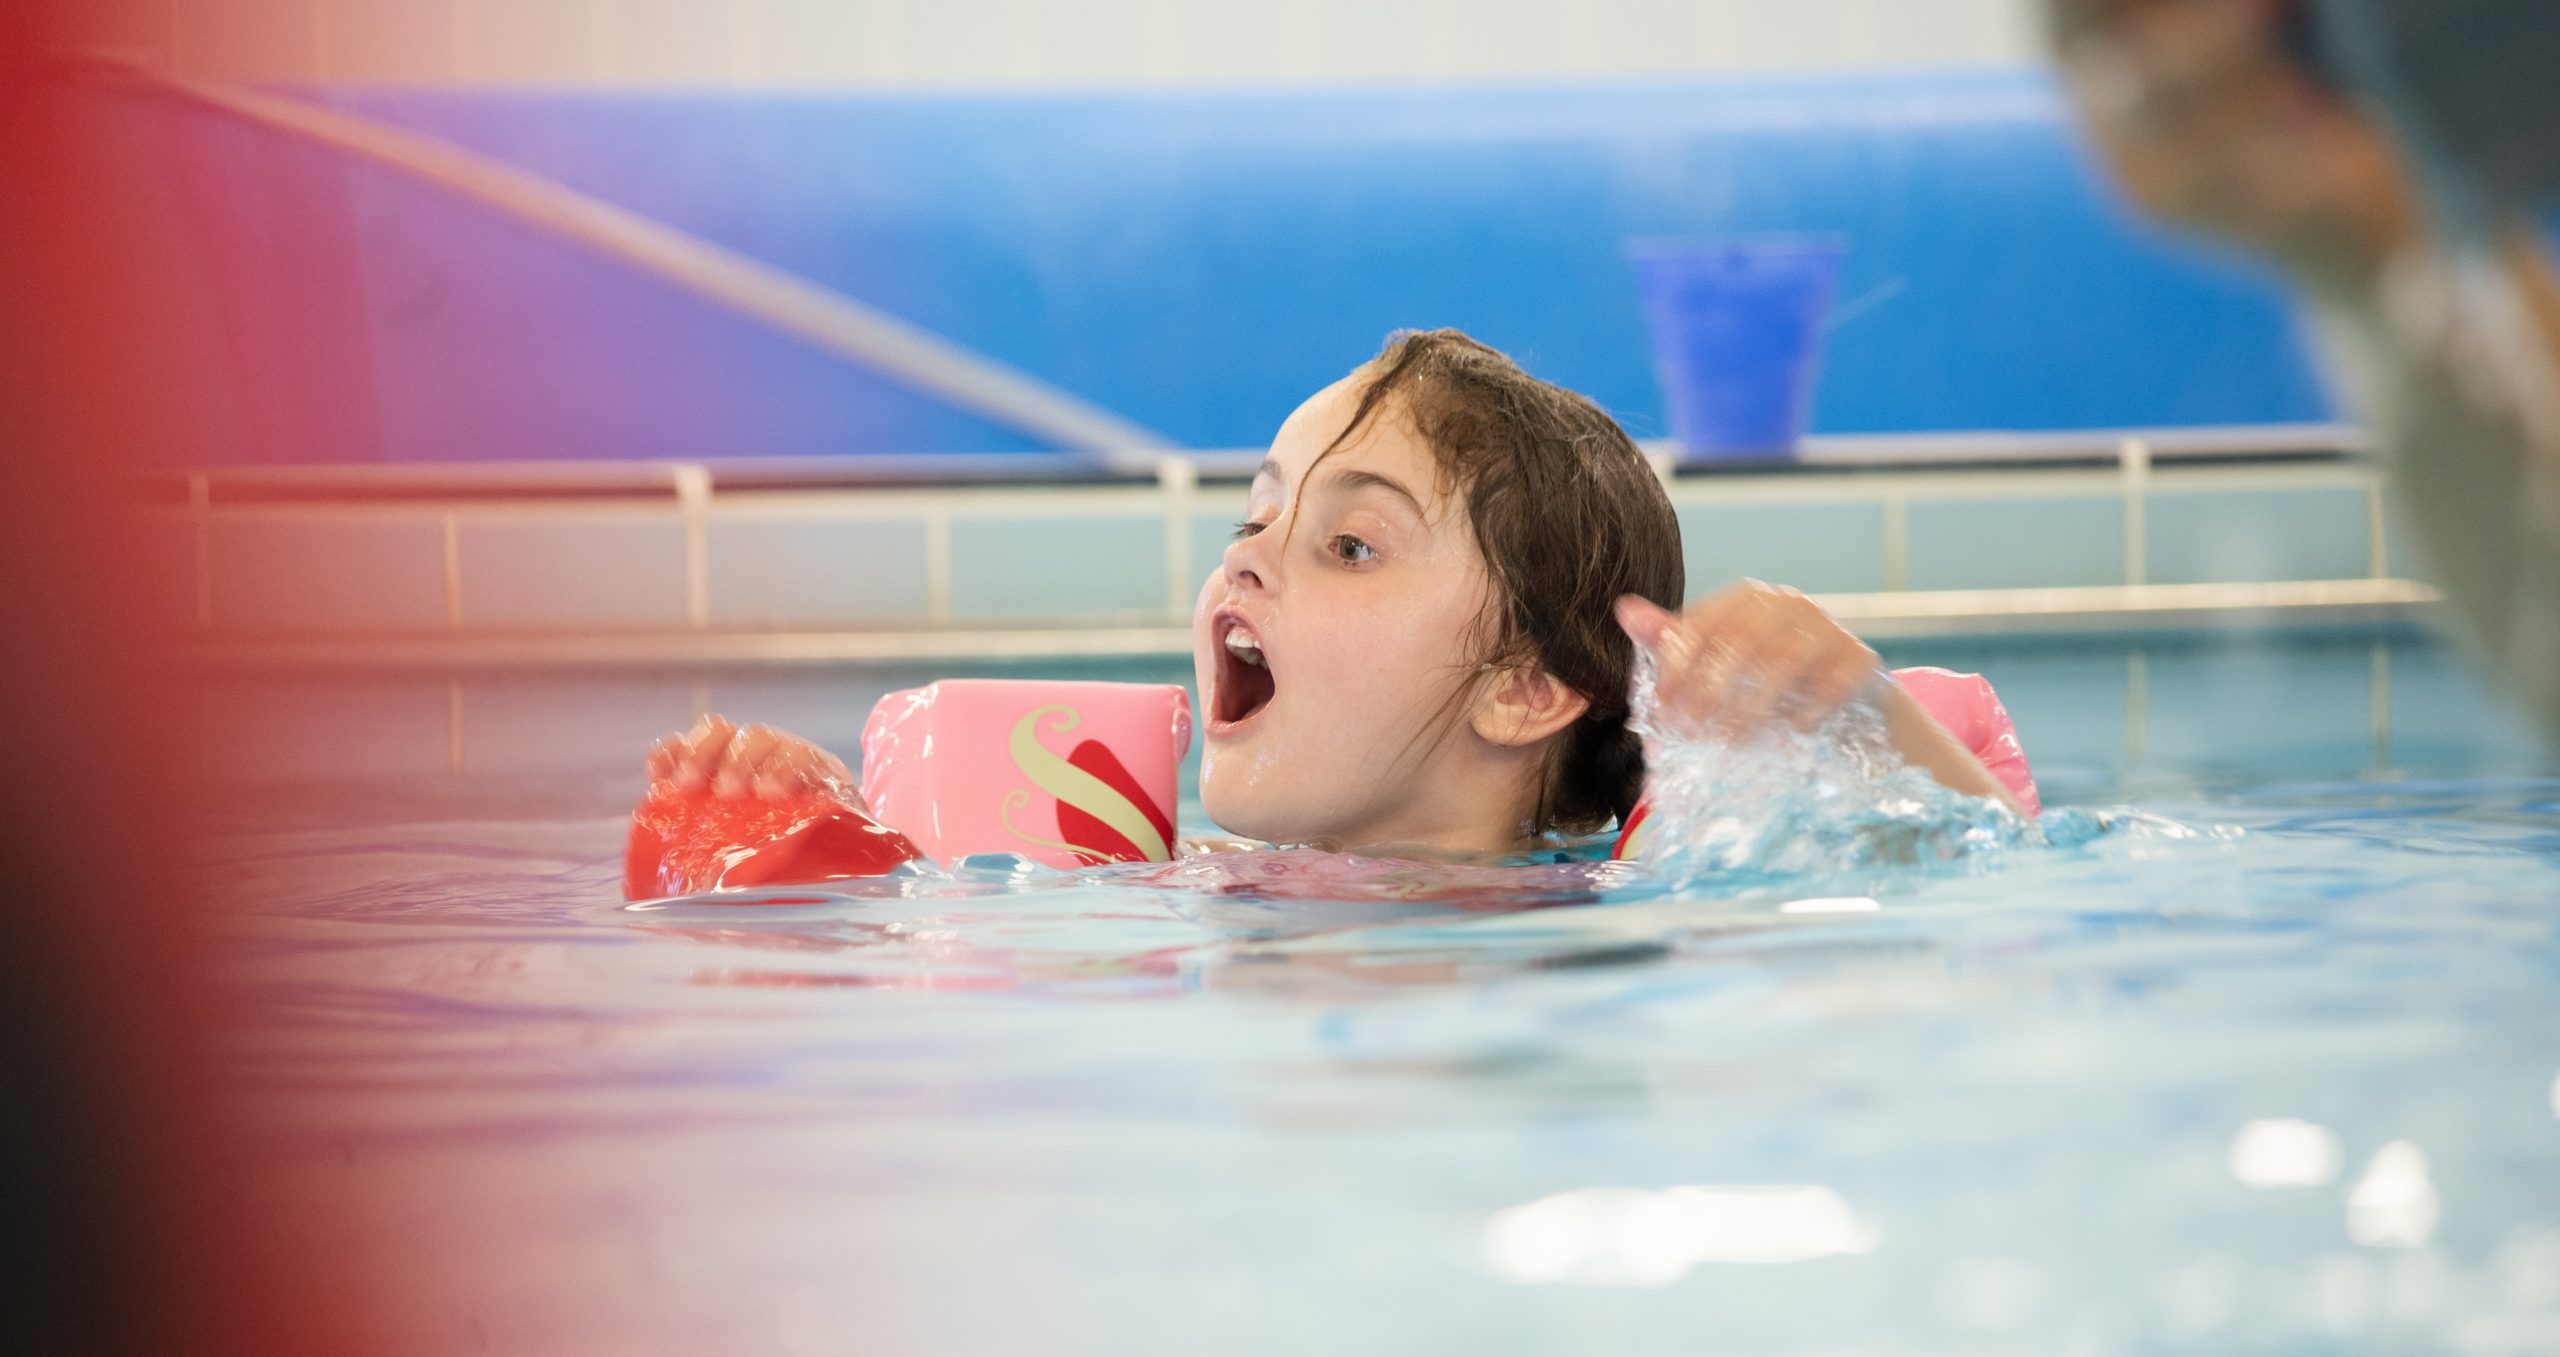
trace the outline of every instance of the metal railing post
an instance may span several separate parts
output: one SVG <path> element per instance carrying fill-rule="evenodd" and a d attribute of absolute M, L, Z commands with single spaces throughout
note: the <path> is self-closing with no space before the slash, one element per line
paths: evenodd
<path fill-rule="evenodd" d="M 707 525 L 714 490 L 711 469 L 699 464 L 676 464 L 672 469 L 672 480 L 683 519 L 687 618 L 690 626 L 697 630 L 708 628 L 710 618 Z"/>
<path fill-rule="evenodd" d="M 2124 550 L 2125 584 L 2139 586 L 2148 583 L 2147 536 L 2147 500 L 2152 467 L 2151 447 L 2142 438 L 2126 438 L 2121 446 L 2119 455 L 2124 497 Z"/>
<path fill-rule="evenodd" d="M 1882 507 L 1884 589 L 1888 592 L 1902 593 L 1907 587 L 1908 541 L 1908 496 L 1902 490 L 1892 490 L 1885 495 Z"/>
<path fill-rule="evenodd" d="M 1155 467 L 1164 518 L 1164 545 L 1168 584 L 1167 615 L 1176 621 L 1189 618 L 1197 584 L 1191 581 L 1192 520 L 1198 471 L 1189 460 L 1175 455 L 1160 456 Z"/>

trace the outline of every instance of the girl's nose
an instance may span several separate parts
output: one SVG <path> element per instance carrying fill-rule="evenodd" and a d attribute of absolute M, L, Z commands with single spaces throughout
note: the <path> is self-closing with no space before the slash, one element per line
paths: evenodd
<path fill-rule="evenodd" d="M 1271 542 L 1276 542 L 1280 528 L 1276 523 L 1253 533 L 1239 537 L 1228 545 L 1223 556 L 1222 568 L 1229 582 L 1236 588 L 1263 591 L 1268 589 L 1273 576 L 1269 559 Z"/>

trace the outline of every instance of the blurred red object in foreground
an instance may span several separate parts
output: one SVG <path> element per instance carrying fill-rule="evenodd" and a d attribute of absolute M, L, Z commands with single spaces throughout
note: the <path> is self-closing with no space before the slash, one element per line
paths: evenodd
<path fill-rule="evenodd" d="M 833 793 L 813 792 L 785 800 L 717 796 L 705 790 L 682 790 L 664 781 L 653 784 L 634 815 L 626 852 L 625 895 L 634 900 L 775 885 L 802 884 L 882 875 L 922 855 L 908 838 Z"/>
<path fill-rule="evenodd" d="M 9 927 L 0 939 L 0 1352 L 82 1357 L 184 1352 L 202 1357 L 354 1357 L 385 1352 L 382 1299 L 410 1294 L 382 1263 L 398 1239 L 358 1194 L 321 1195 L 280 1149 L 301 1129 L 262 1088 L 255 1043 L 242 1039 L 260 1003 L 222 962 L 195 842 L 211 792 L 197 784 L 199 677 L 168 644 L 167 621 L 190 615 L 135 486 L 193 464 L 230 396 L 224 373 L 246 357 L 200 321 L 205 285 L 153 147 L 105 115 L 104 93 L 57 56 L 98 41 L 103 0 L 8 0 L 0 5 L 0 373 L 0 502 L 12 510 L 0 551 L 0 697 L 25 775 L 0 784 L 0 880 L 8 883 Z M 219 792 L 225 815 L 256 809 L 236 785 Z"/>

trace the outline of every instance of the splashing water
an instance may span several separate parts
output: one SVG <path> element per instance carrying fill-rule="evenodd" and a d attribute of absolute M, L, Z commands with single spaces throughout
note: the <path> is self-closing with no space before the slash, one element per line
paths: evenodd
<path fill-rule="evenodd" d="M 1659 695 L 1656 658 L 1640 645 L 1631 682 L 1629 726 L 1644 740 L 1651 812 L 1641 858 L 1652 871 L 1682 885 L 1712 881 L 1721 892 L 1750 891 L 1755 885 L 1825 879 L 1977 874 L 1994 870 L 2012 850 L 2045 838 L 2000 802 L 1958 794 L 1902 760 L 1891 743 L 1873 694 L 1861 696 L 1809 732 L 1778 721 L 1740 735 L 1701 730 L 1666 713 Z M 2072 818 L 2066 832 L 2076 841 L 2104 831 L 2110 822 Z"/>

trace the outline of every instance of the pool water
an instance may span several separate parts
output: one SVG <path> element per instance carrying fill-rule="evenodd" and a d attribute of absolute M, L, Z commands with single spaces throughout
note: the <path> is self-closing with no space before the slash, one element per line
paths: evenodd
<path fill-rule="evenodd" d="M 398 1276 L 383 1315 L 397 1351 L 781 1353 L 1468 1352 L 1758 1353 L 2545 1352 L 2560 1350 L 2560 777 L 2505 736 L 2380 770 L 2368 692 L 2328 704 L 2335 739 L 2228 746 L 2185 760 L 2157 717 L 2142 757 L 2058 759 L 2048 799 L 2139 806 L 2155 827 L 2009 855 L 1995 873 L 1672 892 L 1622 864 L 1479 871 L 1279 853 L 1074 876 L 986 871 L 848 885 L 803 904 L 623 904 L 618 813 L 637 775 L 515 772 L 498 782 L 272 797 L 217 845 L 228 968 L 260 1014 L 236 1056 L 273 1160 L 300 1192 L 367 1221 L 359 1246 Z M 2216 660 L 2318 695 L 2360 649 Z"/>

